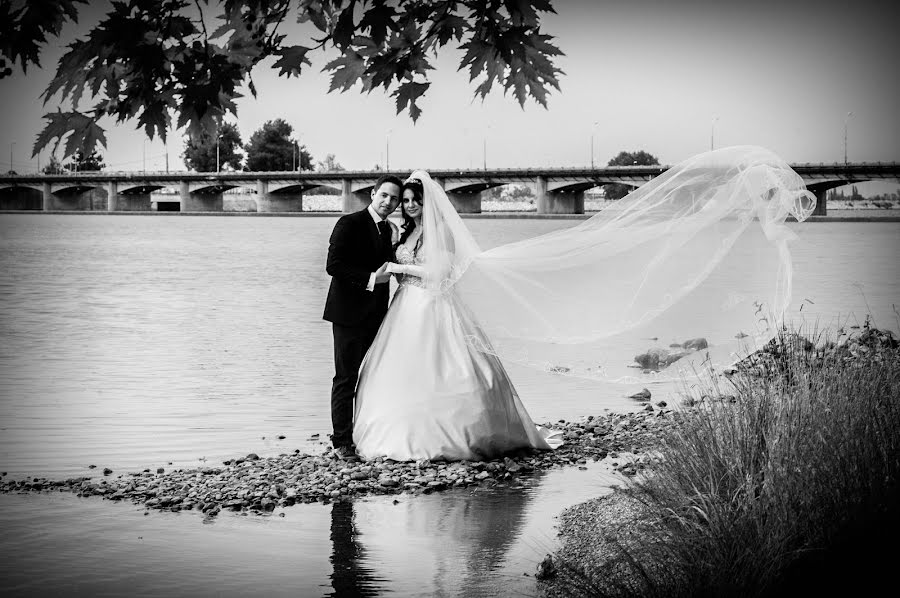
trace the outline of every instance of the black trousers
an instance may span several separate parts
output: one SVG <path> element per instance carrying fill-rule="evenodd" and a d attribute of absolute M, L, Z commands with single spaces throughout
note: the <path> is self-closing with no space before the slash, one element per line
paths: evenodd
<path fill-rule="evenodd" d="M 358 326 L 345 326 L 333 323 L 335 375 L 333 379 L 331 398 L 331 410 L 333 429 L 332 443 L 335 447 L 352 445 L 354 400 L 360 365 L 375 337 L 381 322 L 379 320 Z"/>

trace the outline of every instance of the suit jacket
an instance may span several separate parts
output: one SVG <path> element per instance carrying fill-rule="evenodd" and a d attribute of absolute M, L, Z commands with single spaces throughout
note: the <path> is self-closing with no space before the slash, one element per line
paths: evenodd
<path fill-rule="evenodd" d="M 326 267 L 327 272 L 332 278 L 326 301 L 323 319 L 345 326 L 356 326 L 370 323 L 376 326 L 381 322 L 388 309 L 389 284 L 376 284 L 373 291 L 366 290 L 370 275 L 386 261 L 394 261 L 393 250 L 389 247 L 385 249 L 376 225 L 367 209 L 342 216 L 336 224 L 330 238 Z"/>

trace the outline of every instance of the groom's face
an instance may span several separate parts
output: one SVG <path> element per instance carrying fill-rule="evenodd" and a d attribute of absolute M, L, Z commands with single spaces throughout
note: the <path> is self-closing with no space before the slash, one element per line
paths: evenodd
<path fill-rule="evenodd" d="M 400 187 L 394 183 L 388 182 L 383 182 L 378 189 L 373 189 L 372 194 L 372 207 L 383 219 L 388 217 L 399 205 L 400 197 Z"/>

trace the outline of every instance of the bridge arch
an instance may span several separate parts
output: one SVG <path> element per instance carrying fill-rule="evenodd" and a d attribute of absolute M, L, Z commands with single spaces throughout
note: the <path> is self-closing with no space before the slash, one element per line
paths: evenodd
<path fill-rule="evenodd" d="M 34 210 L 38 211 L 43 209 L 43 189 L 34 185 L 12 185 L 0 187 L 0 210 Z"/>

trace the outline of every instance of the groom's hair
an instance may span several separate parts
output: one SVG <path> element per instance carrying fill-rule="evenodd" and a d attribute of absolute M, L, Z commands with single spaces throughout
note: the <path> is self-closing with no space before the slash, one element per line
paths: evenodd
<path fill-rule="evenodd" d="M 380 176 L 377 180 L 373 188 L 377 192 L 380 188 L 382 184 L 387 183 L 391 183 L 396 184 L 402 190 L 403 184 L 399 177 L 394 175 L 386 174 Z"/>

